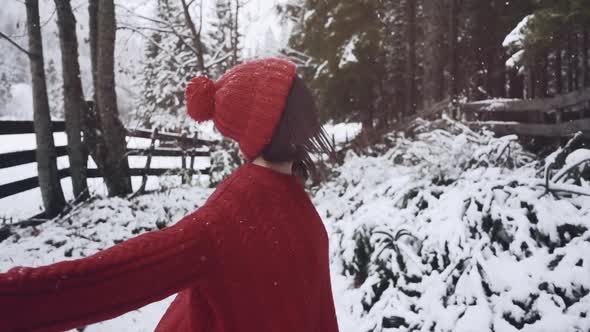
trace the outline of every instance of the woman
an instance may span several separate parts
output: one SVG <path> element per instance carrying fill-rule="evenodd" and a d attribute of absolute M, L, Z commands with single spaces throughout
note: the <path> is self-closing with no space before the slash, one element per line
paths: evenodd
<path fill-rule="evenodd" d="M 204 205 L 169 228 L 144 234 L 86 258 L 35 268 L 18 267 L 0 275 L 0 331 L 60 331 L 112 318 L 174 294 L 179 293 L 158 325 L 156 331 L 306 331 L 329 332 L 338 331 L 330 283 L 327 233 L 299 178 L 314 168 L 309 152 L 331 152 L 319 123 L 311 94 L 296 74 L 295 64 L 285 60 L 271 58 L 249 62 L 236 66 L 214 83 L 205 77 L 195 77 L 186 88 L 186 102 L 189 115 L 197 121 L 213 120 L 222 134 L 237 141 L 242 153 L 248 161 L 220 184 Z"/>

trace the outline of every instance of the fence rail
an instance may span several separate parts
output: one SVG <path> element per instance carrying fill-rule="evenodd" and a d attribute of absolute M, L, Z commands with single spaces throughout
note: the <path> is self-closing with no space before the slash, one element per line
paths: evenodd
<path fill-rule="evenodd" d="M 171 145 L 175 147 L 141 148 L 127 148 L 127 156 L 138 156 L 159 157 L 173 157 L 182 158 L 182 167 L 172 168 L 153 168 L 149 163 L 143 168 L 130 168 L 129 172 L 130 176 L 159 176 L 167 174 L 180 176 L 202 174 L 209 174 L 210 168 L 194 169 L 194 157 L 210 157 L 210 145 L 216 142 L 181 135 L 166 133 L 157 133 L 143 129 L 128 129 L 127 137 L 143 138 L 157 140 L 164 145 Z M 22 151 L 9 152 L 0 154 L 0 169 L 23 165 L 36 162 L 36 150 L 31 149 Z M 0 199 L 39 187 L 39 181 L 37 176 L 27 178 L 0 185 Z M 0 121 L 0 136 L 7 135 L 34 134 L 34 127 L 32 121 Z M 52 131 L 56 133 L 65 131 L 65 122 L 55 120 L 52 124 Z M 100 170 L 95 168 L 88 168 L 86 172 L 87 178 L 97 178 L 102 177 Z M 68 156 L 67 146 L 56 146 L 56 157 Z M 58 170 L 59 179 L 70 177 L 70 170 L 67 168 Z M 185 158 L 190 158 L 190 162 L 188 167 Z"/>
<path fill-rule="evenodd" d="M 517 134 L 522 136 L 541 137 L 566 137 L 581 131 L 585 136 L 590 137 L 590 87 L 581 90 L 551 98 L 546 98 L 530 100 L 491 100 L 460 104 L 459 107 L 467 124 L 473 127 L 488 127 L 498 134 Z"/>
<path fill-rule="evenodd" d="M 34 133 L 34 126 L 32 121 L 0 121 L 0 135 L 19 134 L 25 134 Z M 52 132 L 65 132 L 65 122 L 61 121 L 52 121 Z"/>
<path fill-rule="evenodd" d="M 23 151 L 11 152 L 0 154 L 0 169 L 16 166 L 29 163 L 36 162 L 36 150 L 27 150 Z M 67 155 L 67 146 L 57 146 L 56 149 L 57 156 L 59 157 Z"/>

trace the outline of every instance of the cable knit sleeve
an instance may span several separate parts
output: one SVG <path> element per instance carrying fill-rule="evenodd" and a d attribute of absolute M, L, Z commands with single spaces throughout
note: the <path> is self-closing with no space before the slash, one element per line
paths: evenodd
<path fill-rule="evenodd" d="M 184 218 L 174 225 L 163 230 L 147 233 L 85 258 L 36 268 L 18 267 L 0 274 L 0 326 L 2 331 L 60 331 L 112 318 L 145 305 L 165 298 L 195 283 L 198 279 L 207 275 L 216 259 L 211 238 L 212 213 L 207 213 L 203 208 Z"/>

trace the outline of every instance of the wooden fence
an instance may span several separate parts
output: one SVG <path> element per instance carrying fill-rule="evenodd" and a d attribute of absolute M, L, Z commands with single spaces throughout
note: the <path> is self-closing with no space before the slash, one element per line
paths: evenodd
<path fill-rule="evenodd" d="M 208 148 L 213 142 L 183 135 L 161 133 L 138 129 L 127 130 L 127 137 L 133 137 L 151 139 L 151 144 L 149 148 L 142 149 L 132 148 L 127 149 L 127 156 L 147 156 L 146 168 L 130 168 L 130 176 L 158 176 L 166 174 L 183 176 L 187 175 L 191 176 L 195 174 L 208 174 L 211 169 L 194 169 L 194 162 L 196 157 L 210 157 L 210 149 L 203 151 L 204 146 Z M 36 162 L 36 149 L 4 153 L 0 154 L 0 169 Z M 36 176 L 0 185 L 0 199 L 39 187 L 38 177 Z M 4 135 L 25 134 L 33 134 L 34 130 L 32 121 L 0 121 L 0 140 Z M 178 168 L 154 168 L 150 165 L 151 157 L 175 157 L 182 158 L 182 166 Z M 52 122 L 53 133 L 65 131 L 65 124 L 61 121 Z M 93 178 L 103 177 L 97 168 L 88 168 L 86 177 Z M 67 156 L 67 146 L 56 146 L 57 157 Z M 70 176 L 70 170 L 67 168 L 58 170 L 59 177 L 62 179 Z M 160 144 L 157 148 L 155 144 L 157 140 Z M 187 166 L 187 158 L 191 158 Z"/>
<path fill-rule="evenodd" d="M 590 87 L 578 91 L 550 98 L 527 100 L 490 100 L 463 104 L 459 105 L 464 120 L 471 126 L 487 126 L 499 135 L 514 134 L 532 137 L 568 137 L 578 132 L 582 132 L 586 137 L 590 137 Z"/>

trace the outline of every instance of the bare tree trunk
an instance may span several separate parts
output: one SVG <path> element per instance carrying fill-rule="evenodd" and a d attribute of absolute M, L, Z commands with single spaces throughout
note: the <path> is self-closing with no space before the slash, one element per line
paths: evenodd
<path fill-rule="evenodd" d="M 416 77 L 417 68 L 416 57 L 416 0 L 406 0 L 406 6 L 407 28 L 406 34 L 407 42 L 407 55 L 406 78 L 407 89 L 406 96 L 406 104 L 405 111 L 406 115 L 415 113 L 417 104 Z"/>
<path fill-rule="evenodd" d="M 104 175 L 104 168 L 106 161 L 106 146 L 102 135 L 103 131 L 100 119 L 97 100 L 98 100 L 97 92 L 99 84 L 97 76 L 97 66 L 98 49 L 97 45 L 98 35 L 98 18 L 99 0 L 89 0 L 88 10 L 89 14 L 89 37 L 91 64 L 93 87 L 93 103 L 87 103 L 83 119 L 84 125 L 85 146 L 88 152 L 92 157 L 99 170 Z"/>
<path fill-rule="evenodd" d="M 205 68 L 204 57 L 204 49 L 203 44 L 201 40 L 201 32 L 203 17 L 203 4 L 202 0 L 199 0 L 200 11 L 199 18 L 200 21 L 199 30 L 196 29 L 194 22 L 191 17 L 189 10 L 189 6 L 185 0 L 181 0 L 185 19 L 185 21 L 190 30 L 194 48 L 197 52 L 197 62 L 198 68 L 202 73 L 207 74 L 207 69 Z"/>
<path fill-rule="evenodd" d="M 97 88 L 98 84 L 97 75 L 97 35 L 98 25 L 97 21 L 98 17 L 99 0 L 89 0 L 89 4 L 88 8 L 89 14 L 89 39 L 91 58 L 92 75 L 93 85 L 93 98 L 96 104 L 97 98 Z"/>
<path fill-rule="evenodd" d="M 512 68 L 507 72 L 509 83 L 509 87 L 508 98 L 515 98 L 524 99 L 524 80 L 523 75 L 519 74 L 517 68 Z"/>
<path fill-rule="evenodd" d="M 492 78 L 492 82 L 493 88 L 491 91 L 492 96 L 501 98 L 506 96 L 506 82 L 505 80 L 506 76 L 506 72 L 505 63 L 507 59 L 504 52 L 502 48 L 493 48 L 495 56 L 491 60 L 491 67 L 493 71 Z"/>
<path fill-rule="evenodd" d="M 27 26 L 29 45 L 33 100 L 34 116 L 34 126 L 37 144 L 36 155 L 39 184 L 41 191 L 46 216 L 53 217 L 57 215 L 65 206 L 65 200 L 61 185 L 56 162 L 57 156 L 54 143 L 52 129 L 45 77 L 43 53 L 41 29 L 39 17 L 39 11 L 38 0 L 25 0 L 27 16 Z"/>
<path fill-rule="evenodd" d="M 578 33 L 578 29 L 575 29 L 573 33 L 572 49 L 571 58 L 571 63 L 573 74 L 573 90 L 578 90 L 580 87 L 580 73 L 581 73 L 579 65 L 579 48 L 581 45 Z"/>
<path fill-rule="evenodd" d="M 450 0 L 450 16 L 449 39 L 449 59 L 450 65 L 449 72 L 450 74 L 449 91 L 451 98 L 456 99 L 459 93 L 458 88 L 459 84 L 458 79 L 459 73 L 458 42 L 459 11 L 458 0 Z"/>
<path fill-rule="evenodd" d="M 70 163 L 70 173 L 72 181 L 74 195 L 78 199 L 85 199 L 89 197 L 87 185 L 86 169 L 87 159 L 85 150 L 81 139 L 82 123 L 82 114 L 87 106 L 83 95 L 78 58 L 78 46 L 76 32 L 76 21 L 72 11 L 71 5 L 69 0 L 55 0 L 62 58 L 63 88 L 66 127 L 66 131 L 68 142 L 68 151 Z"/>
<path fill-rule="evenodd" d="M 590 47 L 590 33 L 589 29 L 588 24 L 583 26 L 582 56 L 583 65 L 582 63 L 583 77 L 583 87 L 590 87 L 590 73 L 589 54 L 588 54 Z"/>
<path fill-rule="evenodd" d="M 534 95 L 538 98 L 548 97 L 548 77 L 547 72 L 548 62 L 546 56 L 538 56 L 538 57 L 535 63 L 535 76 L 537 79 L 537 83 L 535 87 L 536 90 Z"/>
<path fill-rule="evenodd" d="M 563 93 L 562 67 L 562 52 L 561 48 L 557 48 L 555 52 L 555 56 L 553 69 L 555 82 L 555 86 L 556 94 L 560 94 Z"/>
<path fill-rule="evenodd" d="M 232 66 L 235 66 L 238 62 L 238 58 L 239 36 L 239 18 L 240 0 L 235 0 L 236 12 L 235 10 L 234 23 L 233 30 L 232 47 L 233 55 L 232 62 Z"/>
<path fill-rule="evenodd" d="M 568 31 L 567 34 L 567 51 L 566 55 L 567 75 L 568 88 L 568 92 L 570 92 L 574 91 L 574 72 L 575 70 L 573 60 L 573 55 L 574 51 L 572 34 L 573 33 Z"/>
<path fill-rule="evenodd" d="M 536 84 L 535 69 L 533 65 L 532 64 L 526 69 L 525 84 L 525 99 L 531 99 L 535 98 L 535 90 Z"/>
<path fill-rule="evenodd" d="M 443 99 L 444 83 L 444 74 L 445 60 L 443 43 L 445 32 L 443 21 L 441 15 L 445 12 L 447 1 L 439 0 L 435 1 L 425 1 L 423 5 L 425 18 L 424 47 L 424 71 L 422 84 L 424 93 L 424 105 L 427 107 Z"/>
<path fill-rule="evenodd" d="M 119 118 L 115 86 L 114 61 L 114 52 L 116 33 L 116 25 L 114 5 L 114 0 L 101 0 L 98 10 L 97 27 L 97 66 L 96 70 L 97 88 L 97 101 L 100 120 L 103 133 L 103 137 L 107 150 L 105 154 L 104 177 L 110 196 L 120 196 L 130 194 L 132 189 L 129 173 L 129 167 L 126 153 L 125 130 Z"/>

